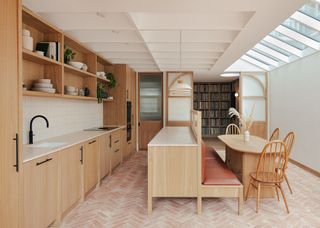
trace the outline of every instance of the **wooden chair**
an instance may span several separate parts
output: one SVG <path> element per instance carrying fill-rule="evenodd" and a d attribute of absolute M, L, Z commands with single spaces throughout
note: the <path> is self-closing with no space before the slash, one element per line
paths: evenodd
<path fill-rule="evenodd" d="M 280 129 L 278 128 L 276 128 L 271 135 L 269 139 L 269 141 L 278 140 L 279 139 Z"/>
<path fill-rule="evenodd" d="M 228 134 L 234 135 L 235 134 L 240 134 L 240 130 L 238 126 L 235 124 L 229 124 L 226 129 L 226 130 L 225 134 L 229 135 Z"/>
<path fill-rule="evenodd" d="M 256 171 L 250 174 L 250 179 L 249 184 L 246 195 L 245 200 L 247 200 L 251 186 L 253 186 L 257 190 L 256 209 L 257 214 L 259 210 L 260 192 L 261 187 L 274 187 L 276 191 L 278 200 L 279 202 L 279 196 L 278 189 L 280 189 L 288 214 L 289 211 L 286 199 L 280 183 L 284 182 L 285 168 L 288 158 L 287 153 L 286 146 L 284 142 L 280 140 L 276 140 L 268 143 L 263 149 L 259 159 Z"/>
<path fill-rule="evenodd" d="M 287 151 L 287 157 L 288 157 L 287 161 L 285 165 L 285 169 L 289 168 L 288 167 L 288 163 L 292 148 L 295 140 L 295 136 L 294 132 L 289 132 L 285 137 L 283 140 L 283 141 L 286 145 Z M 284 172 L 284 177 L 287 184 L 289 188 L 291 194 L 293 193 L 290 185 L 286 174 Z"/>

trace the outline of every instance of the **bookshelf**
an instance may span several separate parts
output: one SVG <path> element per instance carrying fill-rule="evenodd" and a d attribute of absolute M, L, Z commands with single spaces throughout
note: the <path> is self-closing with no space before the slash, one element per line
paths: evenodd
<path fill-rule="evenodd" d="M 228 111 L 230 107 L 236 107 L 236 100 L 234 95 L 236 90 L 236 83 L 232 82 L 222 83 L 194 82 L 194 94 L 193 105 L 194 109 L 202 112 L 202 134 L 204 138 L 209 137 L 216 137 L 221 134 L 225 134 L 226 126 L 234 121 L 228 116 Z"/>

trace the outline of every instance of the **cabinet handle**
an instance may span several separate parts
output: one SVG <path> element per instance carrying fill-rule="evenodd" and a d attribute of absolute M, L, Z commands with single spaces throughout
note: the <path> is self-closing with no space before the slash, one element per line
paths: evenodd
<path fill-rule="evenodd" d="M 114 151 L 115 153 L 119 151 L 119 149 L 118 149 Z"/>
<path fill-rule="evenodd" d="M 89 142 L 89 144 L 92 144 L 96 142 L 96 140 L 92 140 L 94 141 Z"/>
<path fill-rule="evenodd" d="M 112 138 L 110 133 L 109 140 L 109 148 L 111 148 L 112 144 Z"/>
<path fill-rule="evenodd" d="M 15 140 L 16 152 L 16 163 L 17 164 L 13 165 L 16 169 L 16 172 L 19 172 L 19 137 L 18 133 L 16 133 L 16 137 L 12 139 Z"/>
<path fill-rule="evenodd" d="M 38 166 L 44 163 L 48 162 L 52 160 L 52 158 L 49 158 L 41 162 L 36 163 L 36 166 Z"/>
<path fill-rule="evenodd" d="M 127 143 L 130 144 L 131 144 L 131 140 L 130 142 Z"/>
<path fill-rule="evenodd" d="M 117 140 L 113 143 L 118 143 L 120 141 L 118 140 Z"/>
<path fill-rule="evenodd" d="M 82 165 L 83 163 L 83 146 L 81 146 L 80 149 L 80 161 Z"/>

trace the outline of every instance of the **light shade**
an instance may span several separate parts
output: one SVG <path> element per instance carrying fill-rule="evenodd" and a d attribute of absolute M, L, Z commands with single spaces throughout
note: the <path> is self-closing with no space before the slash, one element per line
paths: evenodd
<path fill-rule="evenodd" d="M 239 77 L 240 75 L 240 73 L 238 72 L 228 72 L 220 74 L 221 77 Z"/>
<path fill-rule="evenodd" d="M 192 91 L 192 87 L 186 83 L 185 84 L 183 80 L 177 80 L 170 88 L 170 95 L 173 96 L 190 96 Z"/>

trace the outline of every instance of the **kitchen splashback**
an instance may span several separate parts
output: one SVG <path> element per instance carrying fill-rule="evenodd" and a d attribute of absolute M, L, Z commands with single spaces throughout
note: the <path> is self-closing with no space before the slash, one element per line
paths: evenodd
<path fill-rule="evenodd" d="M 37 119 L 33 122 L 34 142 L 45 139 L 82 130 L 84 129 L 103 125 L 103 105 L 99 104 L 95 101 L 86 101 L 76 100 L 35 97 L 23 97 L 23 143 L 28 144 L 28 134 L 31 118 L 36 115 L 43 115 L 47 117 L 49 121 L 50 127 L 46 129 L 46 125 L 44 119 Z"/>

